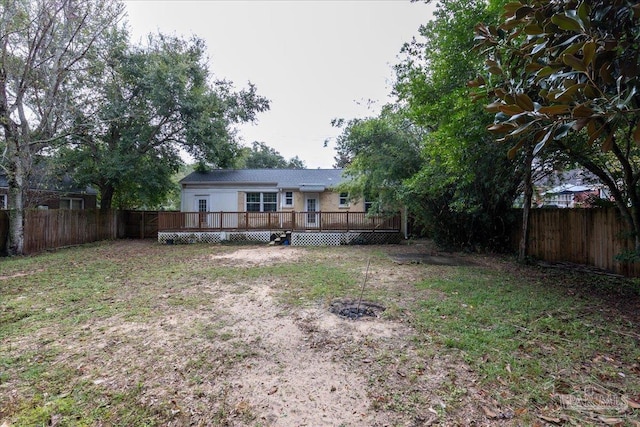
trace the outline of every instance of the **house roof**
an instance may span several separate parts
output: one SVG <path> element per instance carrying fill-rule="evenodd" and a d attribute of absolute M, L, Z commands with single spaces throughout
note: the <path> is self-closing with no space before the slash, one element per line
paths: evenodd
<path fill-rule="evenodd" d="M 343 169 L 242 169 L 230 170 L 226 169 L 206 172 L 194 172 L 188 175 L 179 182 L 183 184 L 238 184 L 261 185 L 271 185 L 279 188 L 294 189 L 317 192 L 334 187 L 345 181 L 343 174 Z"/>
<path fill-rule="evenodd" d="M 65 175 L 61 178 L 52 178 L 38 175 L 37 179 L 31 178 L 32 183 L 27 186 L 31 189 L 53 191 L 67 193 L 72 193 L 96 195 L 97 191 L 89 186 L 82 188 L 77 185 L 69 175 Z M 8 181 L 6 175 L 2 172 L 0 172 L 0 188 L 8 188 Z"/>

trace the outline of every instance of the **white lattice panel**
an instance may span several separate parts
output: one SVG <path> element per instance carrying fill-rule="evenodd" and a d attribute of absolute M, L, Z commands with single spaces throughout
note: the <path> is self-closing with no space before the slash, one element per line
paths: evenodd
<path fill-rule="evenodd" d="M 270 242 L 271 233 L 267 231 L 248 231 L 246 232 L 227 232 L 227 240 L 234 242 L 262 242 L 266 243 Z"/>
<path fill-rule="evenodd" d="M 399 243 L 402 236 L 398 233 L 346 232 L 342 233 L 314 232 L 293 232 L 291 235 L 291 245 L 296 246 L 328 246 L 374 244 L 386 244 Z M 270 242 L 271 232 L 265 231 L 249 231 L 245 232 L 158 232 L 158 243 L 169 244 L 210 243 L 219 243 L 223 241 L 238 242 L 247 242 L 266 243 Z"/>
<path fill-rule="evenodd" d="M 291 245 L 296 246 L 339 246 L 341 243 L 341 233 L 292 233 L 291 240 Z"/>

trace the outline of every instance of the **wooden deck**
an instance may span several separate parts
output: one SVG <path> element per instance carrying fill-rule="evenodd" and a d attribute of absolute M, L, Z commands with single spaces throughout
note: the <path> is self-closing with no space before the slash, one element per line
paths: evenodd
<path fill-rule="evenodd" d="M 400 215 L 388 216 L 370 216 L 363 212 L 158 212 L 158 231 L 163 232 L 194 231 L 252 231 L 256 230 L 313 231 L 358 231 L 381 232 L 399 232 L 401 228 L 401 220 Z"/>

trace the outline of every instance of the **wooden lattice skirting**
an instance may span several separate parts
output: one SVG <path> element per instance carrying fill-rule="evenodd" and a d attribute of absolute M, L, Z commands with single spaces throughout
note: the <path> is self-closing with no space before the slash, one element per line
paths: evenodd
<path fill-rule="evenodd" d="M 402 235 L 397 232 L 354 232 L 292 232 L 290 245 L 295 246 L 329 246 L 352 245 L 381 244 L 398 244 L 402 239 Z M 273 232 L 269 231 L 240 231 L 236 232 L 158 232 L 158 242 L 164 244 L 214 243 L 229 242 L 266 243 L 270 242 L 273 233 L 280 235 L 280 231 Z"/>

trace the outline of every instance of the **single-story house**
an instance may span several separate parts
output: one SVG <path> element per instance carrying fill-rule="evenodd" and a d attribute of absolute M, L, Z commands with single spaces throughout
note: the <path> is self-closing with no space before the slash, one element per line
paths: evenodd
<path fill-rule="evenodd" d="M 159 216 L 159 238 L 162 242 L 162 232 L 204 232 L 206 241 L 225 240 L 229 233 L 245 233 L 264 241 L 275 233 L 287 232 L 302 233 L 362 233 L 391 232 L 397 234 L 402 230 L 400 215 L 367 215 L 369 204 L 363 200 L 353 200 L 347 193 L 340 191 L 339 185 L 345 180 L 342 169 L 246 169 L 242 170 L 215 170 L 207 172 L 193 172 L 181 180 L 181 213 L 161 212 Z"/>
<path fill-rule="evenodd" d="M 89 187 L 79 188 L 68 175 L 58 180 L 54 180 L 50 178 L 34 180 L 29 186 L 24 198 L 25 208 L 52 209 L 95 209 L 97 205 L 97 193 L 95 189 Z M 8 197 L 9 189 L 6 175 L 0 172 L 0 209 L 8 209 Z"/>
<path fill-rule="evenodd" d="M 181 211 L 186 212 L 207 211 L 211 212 L 224 211 L 234 212 L 319 211 L 343 211 L 364 212 L 366 207 L 363 201 L 351 202 L 348 194 L 337 192 L 336 187 L 344 181 L 342 169 L 248 169 L 244 170 L 216 170 L 204 173 L 193 172 L 181 180 Z"/>

